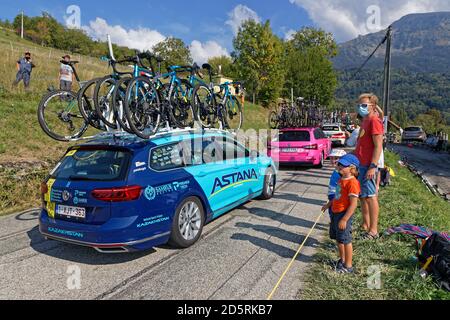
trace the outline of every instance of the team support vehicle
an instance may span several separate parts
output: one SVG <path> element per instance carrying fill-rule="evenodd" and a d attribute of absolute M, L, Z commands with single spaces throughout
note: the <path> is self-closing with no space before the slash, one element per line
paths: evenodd
<path fill-rule="evenodd" d="M 323 167 L 325 158 L 327 160 L 332 148 L 330 139 L 327 138 L 320 128 L 310 127 L 304 127 L 302 128 L 281 129 L 278 134 L 268 145 L 268 153 L 273 159 L 273 160 L 281 165 L 305 165 Z"/>
<path fill-rule="evenodd" d="M 95 248 L 97 251 L 114 253 L 142 250 L 166 243 L 183 248 L 189 247 L 199 239 L 205 224 L 246 202 L 254 198 L 269 199 L 274 195 L 276 179 L 276 168 L 271 158 L 248 149 L 232 134 L 225 131 L 212 129 L 199 131 L 189 130 L 160 134 L 145 140 L 132 135 L 98 137 L 79 145 L 70 148 L 52 171 L 41 187 L 43 205 L 39 219 L 39 231 L 47 238 Z"/>

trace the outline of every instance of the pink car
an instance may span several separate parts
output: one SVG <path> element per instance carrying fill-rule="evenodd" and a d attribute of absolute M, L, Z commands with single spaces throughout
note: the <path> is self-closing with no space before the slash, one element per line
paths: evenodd
<path fill-rule="evenodd" d="M 268 143 L 268 155 L 272 157 L 274 161 L 282 165 L 298 165 L 298 164 L 322 167 L 325 159 L 327 159 L 331 151 L 331 140 L 327 138 L 323 131 L 319 128 L 307 127 L 302 128 L 284 129 L 279 130 L 279 136 L 272 141 Z"/>

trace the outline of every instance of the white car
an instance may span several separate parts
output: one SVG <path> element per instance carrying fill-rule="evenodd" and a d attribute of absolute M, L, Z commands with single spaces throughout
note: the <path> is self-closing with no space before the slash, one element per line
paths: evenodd
<path fill-rule="evenodd" d="M 341 127 L 339 124 L 325 124 L 322 126 L 322 130 L 325 134 L 332 142 L 333 144 L 341 146 L 344 146 L 346 141 L 346 136 L 345 132 Z"/>

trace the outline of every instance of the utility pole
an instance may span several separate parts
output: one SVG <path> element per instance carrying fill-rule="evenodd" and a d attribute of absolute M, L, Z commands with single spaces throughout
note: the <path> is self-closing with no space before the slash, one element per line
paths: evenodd
<path fill-rule="evenodd" d="M 384 125 L 385 133 L 388 134 L 388 128 L 390 116 L 390 95 L 391 61 L 391 54 L 392 32 L 392 26 L 389 26 L 387 31 L 386 38 L 386 51 L 384 69 L 384 81 L 383 94 L 384 114 L 385 112 Z"/>
<path fill-rule="evenodd" d="M 21 37 L 23 40 L 24 36 L 24 12 L 22 9 L 21 18 Z"/>

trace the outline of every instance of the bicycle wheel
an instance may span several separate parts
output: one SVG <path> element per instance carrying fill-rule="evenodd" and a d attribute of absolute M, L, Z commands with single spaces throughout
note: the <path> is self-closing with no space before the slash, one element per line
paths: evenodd
<path fill-rule="evenodd" d="M 38 108 L 38 120 L 41 127 L 47 135 L 56 140 L 65 142 L 80 138 L 88 128 L 89 124 L 80 113 L 77 103 L 77 94 L 70 91 L 56 90 L 43 97 Z"/>
<path fill-rule="evenodd" d="M 95 89 L 94 96 L 94 103 L 97 114 L 99 118 L 103 121 L 105 125 L 113 129 L 117 129 L 117 124 L 114 115 L 112 104 L 113 91 L 114 91 L 117 79 L 111 76 L 107 76 L 97 82 Z"/>
<path fill-rule="evenodd" d="M 218 126 L 218 120 L 217 109 L 214 95 L 208 87 L 199 83 L 194 89 L 192 96 L 192 104 L 196 119 L 201 124 L 203 128 L 212 128 Z"/>
<path fill-rule="evenodd" d="M 176 86 L 173 90 L 170 97 L 168 97 L 168 101 L 170 102 L 170 106 L 169 110 L 170 114 L 170 119 L 176 127 L 181 128 L 193 127 L 195 120 L 195 114 L 191 102 L 187 97 L 187 92 L 192 88 L 188 81 L 182 80 L 182 86 Z M 170 94 L 170 84 L 168 83 L 163 85 L 162 89 L 165 94 Z"/>
<path fill-rule="evenodd" d="M 223 126 L 224 128 L 236 131 L 241 129 L 243 124 L 244 119 L 244 115 L 242 110 L 242 106 L 238 98 L 233 96 L 229 99 L 228 99 L 224 109 L 222 109 L 222 120 L 224 121 Z"/>
<path fill-rule="evenodd" d="M 125 113 L 130 129 L 137 135 L 143 139 L 147 139 L 156 133 L 159 127 L 161 121 L 162 107 L 160 100 L 159 94 L 150 79 L 143 77 L 139 77 L 131 80 L 127 88 L 124 105 Z"/>
<path fill-rule="evenodd" d="M 278 129 L 279 125 L 279 120 L 278 113 L 275 111 L 271 111 L 269 114 L 269 128 L 274 129 Z"/>
<path fill-rule="evenodd" d="M 98 78 L 89 81 L 85 84 L 79 92 L 77 97 L 78 101 L 78 106 L 80 113 L 86 121 L 93 127 L 99 130 L 106 131 L 106 127 L 103 122 L 99 119 L 94 105 L 94 93 L 97 81 L 98 81 L 102 78 Z"/>
<path fill-rule="evenodd" d="M 126 91 L 129 84 L 132 78 L 126 77 L 128 78 L 123 78 L 119 80 L 116 84 L 113 94 L 112 103 L 115 118 L 120 126 L 123 130 L 129 133 L 134 134 L 129 125 L 126 116 L 124 107 Z"/>

